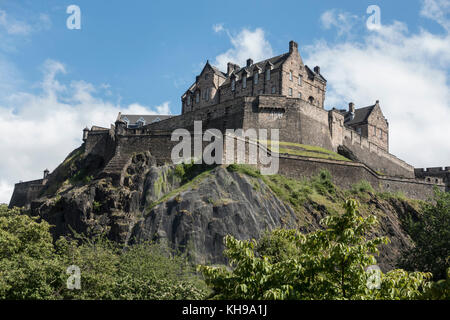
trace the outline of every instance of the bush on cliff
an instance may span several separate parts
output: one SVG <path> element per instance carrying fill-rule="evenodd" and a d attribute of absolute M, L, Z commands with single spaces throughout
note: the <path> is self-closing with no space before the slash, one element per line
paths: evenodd
<path fill-rule="evenodd" d="M 433 201 L 423 203 L 423 210 L 421 215 L 415 222 L 410 220 L 407 228 L 409 234 L 414 242 L 415 246 L 404 252 L 403 258 L 400 266 L 409 270 L 416 270 L 429 272 L 433 273 L 435 280 L 444 279 L 450 266 L 450 192 L 442 192 L 436 189 Z"/>

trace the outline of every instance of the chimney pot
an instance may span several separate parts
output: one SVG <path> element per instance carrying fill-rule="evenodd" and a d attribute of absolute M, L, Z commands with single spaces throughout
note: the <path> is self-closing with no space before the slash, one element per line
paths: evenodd
<path fill-rule="evenodd" d="M 253 60 L 252 59 L 248 59 L 247 62 L 247 67 L 251 66 L 253 64 Z"/>
<path fill-rule="evenodd" d="M 314 72 L 318 74 L 320 74 L 320 67 L 319 66 L 315 66 L 314 68 Z"/>

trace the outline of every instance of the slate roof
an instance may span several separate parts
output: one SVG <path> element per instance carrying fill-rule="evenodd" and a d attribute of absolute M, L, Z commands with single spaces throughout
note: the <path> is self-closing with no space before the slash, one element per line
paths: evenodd
<path fill-rule="evenodd" d="M 362 107 L 364 108 L 355 109 L 355 115 L 353 119 L 345 122 L 346 125 L 354 125 L 359 124 L 366 123 L 368 118 L 375 106 L 376 105 L 371 105 L 373 106 Z M 344 114 L 345 118 L 346 118 L 351 114 L 347 111 L 343 112 L 340 112 Z"/>
<path fill-rule="evenodd" d="M 120 120 L 126 121 L 125 120 L 126 117 L 129 121 L 129 125 L 135 125 L 140 118 L 143 118 L 145 122 L 145 126 L 151 123 L 167 119 L 173 117 L 172 115 L 134 115 L 136 114 L 130 115 L 124 114 L 120 114 Z"/>
<path fill-rule="evenodd" d="M 275 69 L 279 68 L 289 55 L 289 53 L 285 53 L 278 56 L 273 57 L 253 64 L 247 67 L 247 66 L 242 67 L 238 70 L 234 72 L 238 79 L 241 79 L 242 75 L 243 72 L 246 71 L 248 77 L 252 77 L 254 71 L 256 67 L 260 67 L 260 70 L 264 71 L 266 65 L 269 61 L 271 63 L 273 67 L 271 68 Z M 226 85 L 226 84 L 230 83 L 230 77 L 226 78 L 228 79 L 221 85 Z"/>

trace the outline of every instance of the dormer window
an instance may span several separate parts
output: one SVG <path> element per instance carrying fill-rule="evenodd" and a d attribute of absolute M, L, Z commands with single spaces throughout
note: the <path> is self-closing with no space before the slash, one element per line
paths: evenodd
<path fill-rule="evenodd" d="M 265 80 L 267 81 L 271 80 L 270 79 L 271 70 L 269 69 L 266 70 Z"/>
<path fill-rule="evenodd" d="M 254 75 L 254 83 L 255 85 L 258 84 L 259 77 L 259 73 L 257 71 Z"/>
<path fill-rule="evenodd" d="M 130 122 L 128 118 L 126 117 L 125 116 L 122 120 L 126 123 L 127 126 L 127 128 Z"/>
<path fill-rule="evenodd" d="M 161 121 L 162 120 L 158 117 L 154 119 L 154 121 L 153 119 L 151 123 L 153 123 Z"/>
<path fill-rule="evenodd" d="M 140 126 L 144 126 L 146 122 L 145 119 L 144 120 L 141 116 L 136 122 L 137 125 Z"/>
<path fill-rule="evenodd" d="M 235 78 L 234 78 L 232 79 L 231 80 L 231 90 L 234 91 L 235 91 L 235 87 L 236 81 L 235 83 Z"/>

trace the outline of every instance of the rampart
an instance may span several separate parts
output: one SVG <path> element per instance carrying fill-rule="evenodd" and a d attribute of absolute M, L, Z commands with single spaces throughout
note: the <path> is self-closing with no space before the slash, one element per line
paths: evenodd
<path fill-rule="evenodd" d="M 15 184 L 13 195 L 12 195 L 9 206 L 10 208 L 14 206 L 21 207 L 29 205 L 31 201 L 37 198 L 45 186 L 46 180 L 42 179 L 37 179 L 39 180 L 35 180 L 24 182 L 20 182 Z"/>

